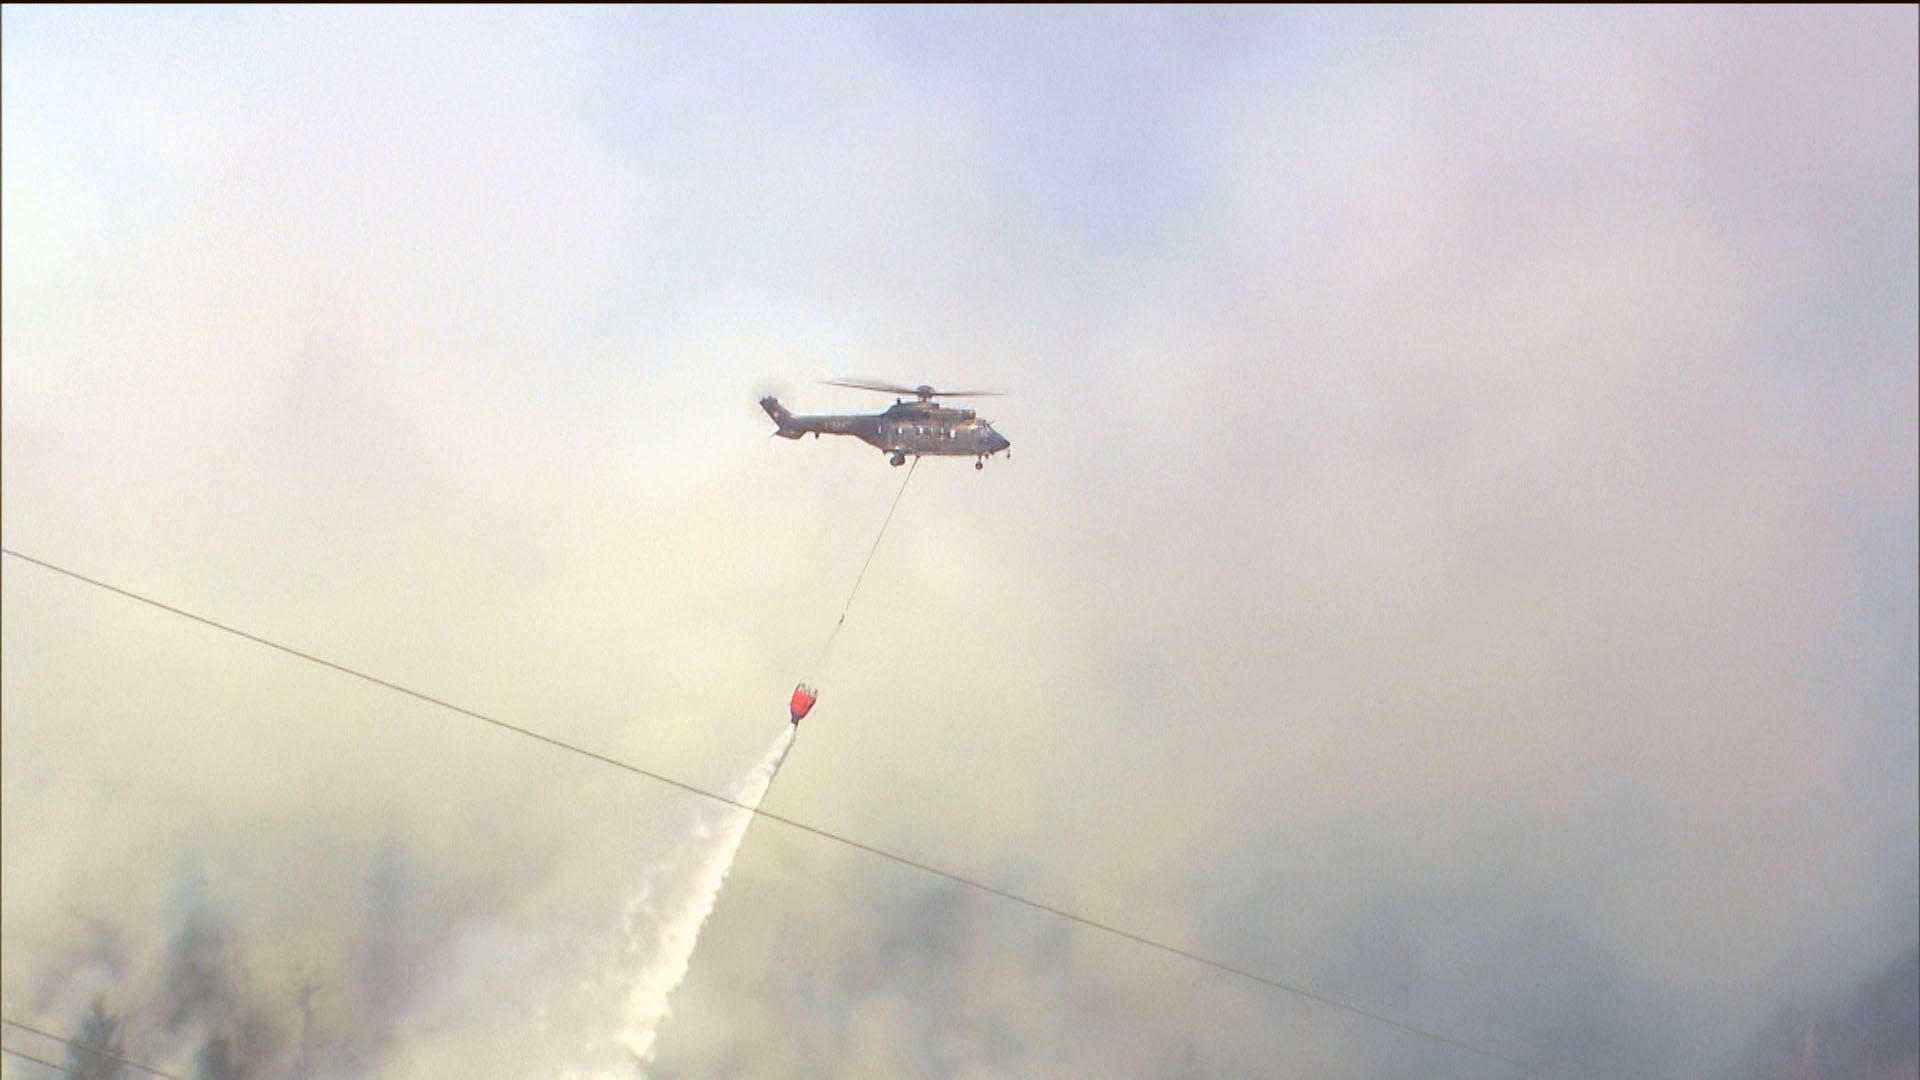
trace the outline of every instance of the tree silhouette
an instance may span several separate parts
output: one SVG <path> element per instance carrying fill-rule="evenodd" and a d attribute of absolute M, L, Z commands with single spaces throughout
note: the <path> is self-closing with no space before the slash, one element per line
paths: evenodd
<path fill-rule="evenodd" d="M 231 1043 L 225 1038 L 216 1036 L 210 1039 L 204 1044 L 196 1062 L 201 1080 L 239 1080 L 241 1071 L 233 1056 Z"/>
<path fill-rule="evenodd" d="M 69 1044 L 66 1076 L 71 1080 L 123 1080 L 124 1070 L 119 1020 L 107 1012 L 102 998 L 96 997 L 80 1028 L 77 1038 Z"/>

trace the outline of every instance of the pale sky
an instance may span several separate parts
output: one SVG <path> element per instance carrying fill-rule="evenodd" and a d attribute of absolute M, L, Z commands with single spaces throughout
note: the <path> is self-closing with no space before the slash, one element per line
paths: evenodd
<path fill-rule="evenodd" d="M 761 755 L 801 677 L 823 691 L 765 805 L 781 815 L 1573 1077 L 1739 1077 L 1757 1032 L 1880 971 L 1913 946 L 1919 890 L 1919 73 L 1915 9 L 74 9 L 7 6 L 0 27 L 4 545 L 647 770 L 717 789 Z M 70 1033 L 97 994 L 129 1019 L 128 1056 L 191 1076 L 206 1039 L 227 1036 L 257 1077 L 567 1076 L 596 1032 L 595 962 L 629 892 L 712 812 L 694 797 L 5 558 L 0 1006 L 7 1018 Z M 761 821 L 752 828 L 659 1039 L 658 1077 L 1473 1077 L 1509 1075 L 1488 1060 Z M 830 655 L 821 652 L 903 473 L 857 442 L 769 440 L 762 392 L 805 412 L 873 410 L 891 399 L 818 384 L 843 376 L 1011 389 L 978 405 L 1013 442 L 1011 459 L 922 463 Z"/>

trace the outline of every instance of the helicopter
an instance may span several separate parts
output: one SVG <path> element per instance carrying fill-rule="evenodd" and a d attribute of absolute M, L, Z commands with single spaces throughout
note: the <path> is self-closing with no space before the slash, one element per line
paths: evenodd
<path fill-rule="evenodd" d="M 794 440 L 806 434 L 852 435 L 884 452 L 895 468 L 904 464 L 908 455 L 975 456 L 975 469 L 982 469 L 987 458 L 1010 447 L 1010 442 L 971 410 L 945 407 L 931 399 L 935 397 L 999 396 L 1001 391 L 974 390 L 942 391 L 927 385 L 908 387 L 882 382 L 859 380 L 826 380 L 823 384 L 902 395 L 883 413 L 868 415 L 794 415 L 773 396 L 762 397 L 759 403 L 776 424 L 775 435 Z"/>

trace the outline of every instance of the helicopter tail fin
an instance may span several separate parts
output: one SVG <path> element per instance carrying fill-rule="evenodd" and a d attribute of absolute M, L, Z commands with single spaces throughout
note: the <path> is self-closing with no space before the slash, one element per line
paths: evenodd
<path fill-rule="evenodd" d="M 793 415 L 771 395 L 760 399 L 760 404 L 777 426 L 776 435 L 791 439 L 798 439 L 804 431 L 795 424 Z"/>

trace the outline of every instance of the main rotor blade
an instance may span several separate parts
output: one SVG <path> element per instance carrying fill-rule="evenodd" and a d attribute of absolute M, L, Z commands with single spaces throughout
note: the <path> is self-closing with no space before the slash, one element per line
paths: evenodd
<path fill-rule="evenodd" d="M 1006 392 L 999 390 L 963 390 L 955 391 L 941 390 L 925 385 L 913 387 L 876 380 L 852 379 L 821 380 L 824 385 L 828 385 L 913 396 L 924 399 L 932 397 L 991 396 L 1002 396 Z"/>
<path fill-rule="evenodd" d="M 828 385 L 899 394 L 914 395 L 918 393 L 917 388 L 874 380 L 841 379 L 822 380 L 823 385 Z"/>

